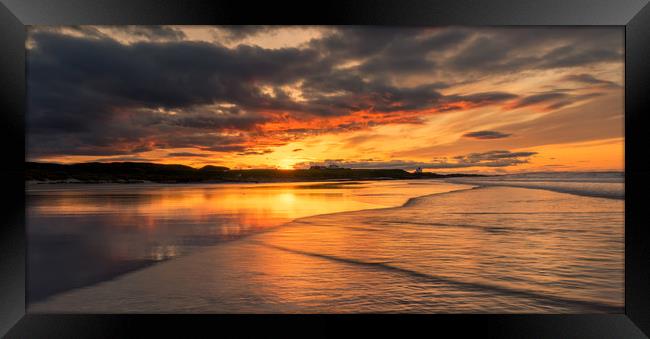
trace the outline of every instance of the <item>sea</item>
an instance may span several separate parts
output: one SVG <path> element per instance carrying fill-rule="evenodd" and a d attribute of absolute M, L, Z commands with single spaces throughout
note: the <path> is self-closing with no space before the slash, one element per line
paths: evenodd
<path fill-rule="evenodd" d="M 489 313 L 624 313 L 624 176 L 622 172 L 534 173 L 472 178 L 248 184 L 31 184 L 27 186 L 28 282 L 28 312 L 63 313 Z"/>

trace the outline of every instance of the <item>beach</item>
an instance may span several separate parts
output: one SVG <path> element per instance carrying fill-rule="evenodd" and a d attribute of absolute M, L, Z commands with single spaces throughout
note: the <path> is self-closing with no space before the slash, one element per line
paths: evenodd
<path fill-rule="evenodd" d="M 621 27 L 450 27 L 265 26 L 35 26 L 25 32 L 26 95 L 24 164 L 18 166 L 25 184 L 26 280 L 25 305 L 29 313 L 464 313 L 625 314 L 625 174 L 626 168 L 625 117 L 625 30 Z"/>
<path fill-rule="evenodd" d="M 467 188 L 467 185 L 433 181 L 407 180 L 403 181 L 269 183 L 260 184 L 38 184 L 27 187 L 27 226 L 28 238 L 29 302 L 37 302 L 54 294 L 112 279 L 123 274 L 191 253 L 195 250 L 269 230 L 301 217 L 339 212 L 398 206 L 411 198 L 427 194 Z"/>
<path fill-rule="evenodd" d="M 409 183 L 416 197 L 402 194 L 391 198 L 387 187 L 372 188 L 372 184 L 353 199 L 373 207 L 297 217 L 261 232 L 252 232 L 244 236 L 200 247 L 185 254 L 93 284 L 56 293 L 29 305 L 28 312 L 135 313 L 352 313 L 362 312 L 433 313 L 623 313 L 624 201 L 615 197 L 605 198 L 540 189 L 537 179 L 535 188 L 438 182 Z M 383 192 L 382 203 L 372 204 L 374 195 Z M 597 179 L 585 182 L 592 186 Z M 615 179 L 610 184 L 623 184 Z"/>

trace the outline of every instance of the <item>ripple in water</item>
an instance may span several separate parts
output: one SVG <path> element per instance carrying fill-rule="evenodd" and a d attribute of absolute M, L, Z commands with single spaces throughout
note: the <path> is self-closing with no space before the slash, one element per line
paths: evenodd
<path fill-rule="evenodd" d="M 300 218 L 282 227 L 215 246 L 96 285 L 63 293 L 30 307 L 31 311 L 132 312 L 244 312 L 264 313 L 305 312 L 345 313 L 352 312 L 462 313 L 619 313 L 623 312 L 624 200 L 590 197 L 538 189 L 490 186 L 425 196 L 411 200 L 403 206 L 328 214 Z"/>

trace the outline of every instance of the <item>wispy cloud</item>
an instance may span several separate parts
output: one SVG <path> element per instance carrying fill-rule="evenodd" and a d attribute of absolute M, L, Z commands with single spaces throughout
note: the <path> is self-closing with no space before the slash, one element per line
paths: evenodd
<path fill-rule="evenodd" d="M 612 88 L 622 87 L 616 83 L 612 81 L 605 80 L 599 79 L 589 74 L 581 73 L 583 74 L 568 75 L 564 77 L 563 76 L 563 80 L 586 84 L 602 86 Z"/>
<path fill-rule="evenodd" d="M 470 132 L 463 134 L 464 137 L 478 139 L 497 139 L 506 138 L 512 135 L 513 134 L 509 134 L 495 131 L 476 131 L 474 132 Z"/>
<path fill-rule="evenodd" d="M 446 169 L 461 168 L 484 167 L 507 167 L 527 163 L 529 158 L 538 153 L 534 152 L 512 152 L 504 150 L 496 150 L 482 153 L 472 153 L 464 155 L 455 156 L 450 159 L 444 158 L 429 162 L 423 162 L 403 160 L 377 161 L 346 161 L 339 159 L 332 159 L 319 162 L 310 162 L 300 163 L 295 166 L 297 168 L 307 168 L 311 166 L 322 166 L 332 164 L 336 164 L 344 167 L 364 169 L 400 169 L 411 170 L 419 167 L 425 169 Z"/>
<path fill-rule="evenodd" d="M 328 157 L 309 153 L 315 148 L 300 142 L 330 136 L 331 143 L 326 152 L 345 153 L 355 148 L 362 154 L 371 149 L 392 148 L 398 129 L 410 138 L 416 137 L 412 130 L 430 128 L 430 132 L 418 135 L 424 145 L 453 136 L 457 143 L 491 145 L 522 150 L 527 146 L 499 144 L 499 140 L 516 142 L 530 134 L 511 127 L 501 131 L 490 130 L 494 119 L 526 120 L 512 114 L 541 113 L 571 108 L 621 87 L 605 77 L 615 73 L 602 69 L 623 63 L 623 37 L 621 29 L 603 28 L 474 28 L 452 27 L 367 27 L 345 26 L 294 28 L 293 34 L 307 29 L 318 33 L 301 42 L 269 48 L 255 42 L 277 37 L 286 28 L 267 26 L 223 26 L 211 28 L 205 39 L 198 39 L 182 26 L 38 26 L 30 28 L 27 55 L 28 109 L 27 155 L 32 159 L 74 156 L 92 159 L 115 157 L 147 157 L 152 153 L 198 162 L 211 157 L 255 158 L 295 161 Z M 468 159 L 451 158 L 446 161 L 419 162 L 406 159 L 387 162 L 383 166 L 412 166 L 430 168 L 459 168 L 477 165 Z M 531 156 L 521 156 L 479 160 L 482 166 L 516 166 Z M 553 80 L 532 89 L 525 78 Z M 356 158 L 391 158 L 389 153 L 356 156 Z M 354 166 L 374 166 L 382 163 L 357 161 Z M 453 120 L 469 123 L 463 129 L 452 125 Z M 276 147 L 292 144 L 280 153 Z M 392 139 L 391 145 L 376 145 Z M 469 153 L 473 148 L 451 153 Z M 590 74 L 597 65 L 598 73 Z M 390 134 L 380 136 L 376 131 Z"/>

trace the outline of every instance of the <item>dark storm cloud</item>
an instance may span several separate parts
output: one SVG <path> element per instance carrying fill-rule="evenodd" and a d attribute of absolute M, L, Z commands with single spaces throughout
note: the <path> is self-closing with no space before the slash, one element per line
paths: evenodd
<path fill-rule="evenodd" d="M 444 50 L 455 46 L 463 42 L 470 34 L 459 30 L 443 31 L 431 34 L 425 32 L 413 32 L 413 30 L 397 30 L 387 34 L 385 29 L 376 28 L 369 29 L 343 30 L 345 35 L 337 38 L 350 39 L 351 35 L 356 37 L 356 46 L 367 43 L 373 44 L 379 38 L 383 45 L 378 53 L 377 46 L 367 46 L 358 50 L 356 57 L 370 57 L 358 69 L 365 74 L 387 73 L 394 74 L 407 74 L 432 71 L 438 66 L 437 62 L 432 58 L 428 56 L 429 53 Z"/>
<path fill-rule="evenodd" d="M 322 51 L 330 57 L 341 61 L 345 61 L 364 58 L 371 56 L 377 56 L 393 42 L 406 34 L 419 33 L 403 28 L 395 28 L 372 26 L 352 26 L 350 27 L 340 27 L 332 34 L 311 42 L 310 44 L 312 48 Z"/>
<path fill-rule="evenodd" d="M 371 62 L 377 59 L 395 59 L 400 56 L 405 58 L 415 54 L 424 57 L 430 52 L 442 51 L 457 46 L 473 34 L 469 31 L 461 29 L 453 29 L 449 30 L 430 28 L 418 29 L 402 27 L 358 26 L 336 27 L 336 31 L 332 34 L 311 42 L 311 46 L 331 56 L 344 60 L 371 58 Z"/>
<path fill-rule="evenodd" d="M 169 131 L 170 135 L 165 138 L 159 137 L 155 141 L 157 147 L 162 148 L 195 148 L 206 151 L 223 152 L 237 151 L 239 152 L 247 149 L 246 143 L 248 138 L 243 135 L 221 135 L 217 133 L 196 131 L 191 130 L 189 134 L 187 130 L 180 130 L 172 127 Z"/>
<path fill-rule="evenodd" d="M 622 62 L 623 58 L 622 41 L 622 30 L 611 29 L 585 28 L 566 29 L 560 28 L 518 28 L 504 29 L 496 28 L 477 32 L 474 38 L 448 59 L 449 66 L 459 71 L 472 71 L 489 74 L 493 73 L 540 69 L 565 68 L 569 67 L 582 66 L 604 62 Z M 549 50 L 542 49 L 550 45 L 557 45 Z"/>
<path fill-rule="evenodd" d="M 463 137 L 478 139 L 498 139 L 505 138 L 511 136 L 511 134 L 508 134 L 495 131 L 477 131 L 475 132 L 469 132 L 464 134 Z"/>
<path fill-rule="evenodd" d="M 249 129 L 259 123 L 266 121 L 265 117 L 249 115 L 238 115 L 220 116 L 213 113 L 205 113 L 201 114 L 190 114 L 179 116 L 171 116 L 160 119 L 171 125 L 199 129 L 217 130 L 228 129 L 235 129 L 244 130 Z"/>
<path fill-rule="evenodd" d="M 437 65 L 434 61 L 425 59 L 420 56 L 414 55 L 382 57 L 374 58 L 366 62 L 360 67 L 360 71 L 372 73 L 381 72 L 388 70 L 400 74 L 416 73 L 434 70 Z"/>
<path fill-rule="evenodd" d="M 226 39 L 230 41 L 237 41 L 266 32 L 272 31 L 280 28 L 283 26 L 257 25 L 224 25 L 218 27 L 217 31 L 223 33 L 224 33 Z M 214 38 L 220 38 L 218 32 Z"/>
<path fill-rule="evenodd" d="M 182 31 L 169 26 L 117 26 L 116 29 L 118 29 L 124 33 L 138 38 L 145 38 L 150 41 L 179 41 L 185 38 L 186 36 Z"/>
<path fill-rule="evenodd" d="M 368 115 L 365 122 L 353 121 L 301 132 L 305 135 L 359 129 L 384 123 L 420 123 L 421 117 L 392 117 L 401 112 L 441 112 L 516 101 L 514 108 L 541 103 L 559 107 L 576 101 L 565 92 L 544 93 L 523 97 L 514 93 L 498 92 L 447 94 L 457 83 L 449 73 L 477 72 L 488 73 L 582 65 L 621 59 L 620 34 L 611 30 L 499 29 L 351 27 L 335 27 L 321 38 L 312 40 L 302 48 L 269 49 L 241 44 L 230 49 L 218 43 L 188 41 L 180 29 L 167 26 L 103 27 L 134 38 L 136 42 L 125 44 L 93 27 L 65 27 L 76 34 L 63 33 L 62 28 L 34 28 L 28 36 L 33 44 L 27 54 L 28 98 L 28 154 L 35 156 L 68 154 L 103 155 L 124 155 L 160 148 L 190 147 L 221 152 L 246 152 L 256 139 L 245 132 L 255 132 L 266 122 L 276 122 L 286 115 L 302 121 L 316 117 L 338 117 L 361 111 Z M 232 40 L 240 40 L 279 28 L 264 26 L 225 26 L 216 28 Z M 394 80 L 422 74 L 432 74 L 428 81 L 411 87 Z M 287 86 L 298 87 L 304 100 L 296 100 Z M 225 130 L 245 133 L 228 139 L 218 133 Z M 301 129 L 288 126 L 282 133 L 297 133 Z M 556 46 L 541 51 L 538 46 L 551 42 Z M 586 82 L 591 80 L 583 75 L 572 80 Z"/>
<path fill-rule="evenodd" d="M 454 57 L 451 63 L 457 69 L 479 68 L 487 66 L 493 66 L 498 65 L 505 60 L 506 56 L 510 52 L 508 48 L 508 42 L 503 40 L 486 37 L 479 37 L 467 46 Z"/>
<path fill-rule="evenodd" d="M 283 84 L 296 79 L 314 68 L 310 63 L 319 61 L 315 52 L 295 49 L 265 50 L 258 47 L 244 46 L 232 49 L 206 43 L 190 42 L 172 42 L 163 44 L 141 43 L 126 45 L 110 40 L 89 40 L 44 33 L 38 33 L 33 37 L 38 47 L 30 51 L 30 73 L 39 84 L 46 82 L 51 86 L 79 86 L 83 83 L 90 94 L 100 93 L 121 104 L 149 107 L 182 107 L 187 105 L 208 104 L 217 101 L 239 101 L 251 104 L 264 97 L 255 86 L 255 82 L 274 84 Z"/>
<path fill-rule="evenodd" d="M 325 53 L 329 57 L 340 62 L 351 60 L 365 60 L 358 67 L 352 70 L 368 76 L 381 79 L 388 75 L 400 75 L 439 70 L 443 73 L 449 69 L 459 72 L 476 72 L 488 74 L 538 69 L 562 68 L 588 65 L 602 62 L 623 61 L 622 30 L 604 28 L 495 28 L 475 29 L 458 27 L 448 28 L 426 28 L 422 29 L 377 27 L 338 27 L 336 33 L 311 42 L 312 47 Z"/>
<path fill-rule="evenodd" d="M 232 50 L 212 44 L 187 42 L 121 44 L 109 39 L 87 39 L 36 31 L 32 36 L 37 46 L 28 51 L 28 70 L 30 154 L 90 153 L 86 149 L 98 148 L 110 153 L 103 145 L 137 144 L 144 137 L 156 138 L 159 145 L 176 145 L 177 132 L 170 133 L 163 127 L 171 125 L 192 129 L 247 129 L 264 120 L 262 116 L 254 114 L 246 115 L 231 107 L 215 112 L 208 106 L 216 102 L 234 102 L 253 110 L 265 107 L 283 108 L 292 105 L 281 101 L 276 105 L 256 87 L 256 81 L 281 83 L 294 80 L 310 68 L 309 63 L 315 60 L 315 52 L 292 49 L 272 51 L 246 46 Z M 218 150 L 244 148 L 209 144 L 192 145 Z M 155 110 L 162 108 L 168 110 L 179 109 L 179 115 L 156 115 Z M 45 137 L 60 134 L 60 138 L 48 138 L 55 143 L 44 145 Z M 116 147 L 113 154 L 121 154 L 130 150 Z"/>
<path fill-rule="evenodd" d="M 344 161 L 339 159 L 335 160 L 326 160 L 322 162 L 311 162 L 298 164 L 297 167 L 322 166 L 332 164 L 336 164 L 343 167 L 365 169 L 400 169 L 411 170 L 419 167 L 425 169 L 448 169 L 459 168 L 482 167 L 493 167 L 491 168 L 513 166 L 528 163 L 528 158 L 538 153 L 534 152 L 512 152 L 504 150 L 497 150 L 483 153 L 474 153 L 453 157 L 453 161 L 449 161 L 445 158 L 441 159 L 435 159 L 431 162 L 422 162 L 398 160 L 384 161 Z"/>
<path fill-rule="evenodd" d="M 344 115 L 354 111 L 366 110 L 374 112 L 387 112 L 434 109 L 443 111 L 449 104 L 469 103 L 473 105 L 490 105 L 510 100 L 516 98 L 516 94 L 501 92 L 474 93 L 466 95 L 442 95 L 439 90 L 450 86 L 445 83 L 437 82 L 413 87 L 401 88 L 384 84 L 379 82 L 370 82 L 362 80 L 360 76 L 348 74 L 339 74 L 332 76 L 312 77 L 303 84 L 303 88 L 307 89 L 306 93 L 311 99 L 306 110 L 314 114 L 326 116 Z"/>
<path fill-rule="evenodd" d="M 435 107 L 440 104 L 445 97 L 435 89 L 438 85 L 426 85 L 410 88 L 399 88 L 392 86 L 377 83 L 357 82 L 351 79 L 351 83 L 340 87 L 338 95 L 328 95 L 328 92 L 314 93 L 310 102 L 311 111 L 320 115 L 344 115 L 354 111 L 369 110 L 377 112 L 387 112 L 422 109 L 426 108 Z M 321 85 L 314 85 L 316 91 L 326 89 Z"/>

